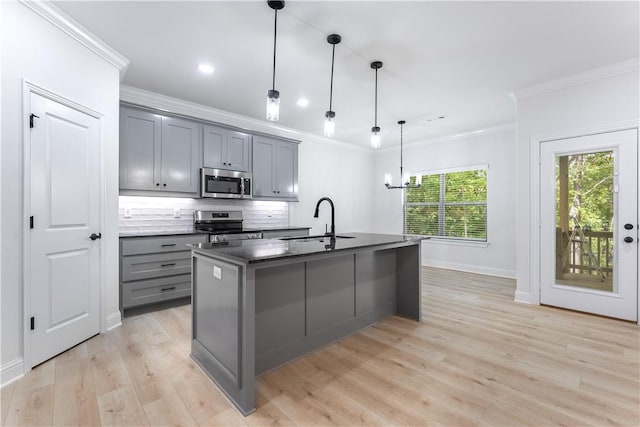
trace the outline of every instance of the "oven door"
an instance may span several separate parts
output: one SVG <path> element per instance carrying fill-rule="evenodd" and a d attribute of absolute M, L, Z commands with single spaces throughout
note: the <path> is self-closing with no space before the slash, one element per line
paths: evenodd
<path fill-rule="evenodd" d="M 245 180 L 247 174 L 242 172 L 203 168 L 201 171 L 201 197 L 235 199 L 250 198 L 245 193 Z"/>

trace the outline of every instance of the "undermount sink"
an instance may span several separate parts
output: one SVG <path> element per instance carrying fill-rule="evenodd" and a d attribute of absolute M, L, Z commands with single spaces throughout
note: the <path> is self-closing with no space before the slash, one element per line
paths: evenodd
<path fill-rule="evenodd" d="M 330 236 L 322 235 L 314 235 L 310 236 L 288 237 L 280 238 L 279 240 L 287 241 L 310 242 L 322 242 L 330 240 Z M 348 239 L 355 238 L 355 236 L 346 236 L 336 235 L 335 238 L 338 239 Z"/>

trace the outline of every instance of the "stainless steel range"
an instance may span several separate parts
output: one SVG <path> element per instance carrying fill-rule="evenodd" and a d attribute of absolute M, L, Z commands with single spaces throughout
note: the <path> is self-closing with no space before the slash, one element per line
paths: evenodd
<path fill-rule="evenodd" d="M 258 239 L 262 238 L 262 234 L 260 230 L 250 229 L 243 228 L 243 217 L 241 211 L 210 211 L 196 210 L 194 213 L 194 229 L 198 232 L 205 232 L 210 234 L 209 242 L 223 242 L 235 240 Z"/>

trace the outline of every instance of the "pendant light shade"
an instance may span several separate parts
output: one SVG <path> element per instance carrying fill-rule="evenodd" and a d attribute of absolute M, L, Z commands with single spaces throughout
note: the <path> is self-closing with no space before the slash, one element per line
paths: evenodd
<path fill-rule="evenodd" d="M 330 97 L 329 110 L 325 112 L 324 131 L 324 135 L 328 137 L 333 137 L 335 133 L 335 113 L 332 109 L 332 103 L 333 81 L 334 73 L 335 51 L 335 47 L 341 40 L 341 36 L 337 34 L 331 34 L 327 37 L 327 41 L 332 47 L 331 75 L 330 86 Z"/>
<path fill-rule="evenodd" d="M 324 136 L 329 137 L 333 137 L 335 133 L 335 112 L 334 112 L 330 110 L 325 113 L 324 130 Z"/>
<path fill-rule="evenodd" d="M 401 185 L 397 186 L 392 186 L 392 179 L 389 173 L 385 174 L 385 185 L 387 189 L 398 189 L 417 188 L 421 188 L 421 175 L 416 176 L 416 184 L 410 184 L 410 174 L 404 174 L 403 167 L 403 127 L 406 122 L 407 121 L 401 120 L 397 122 L 400 126 L 400 175 Z"/>
<path fill-rule="evenodd" d="M 266 119 L 270 121 L 278 121 L 279 119 L 280 93 L 275 89 L 276 55 L 277 27 L 277 11 L 284 8 L 285 2 L 283 1 L 267 1 L 269 7 L 274 10 L 274 33 L 273 56 L 272 88 L 267 92 Z"/>
<path fill-rule="evenodd" d="M 371 130 L 371 148 L 379 148 L 381 145 L 380 131 L 381 131 L 380 127 L 377 124 L 377 104 L 378 74 L 378 69 L 382 68 L 383 64 L 381 61 L 373 61 L 370 65 L 371 68 L 375 70 L 375 94 L 374 117 L 374 125 Z"/>
<path fill-rule="evenodd" d="M 280 103 L 279 92 L 276 90 L 269 90 L 267 96 L 266 119 L 270 121 L 279 121 L 279 107 Z"/>

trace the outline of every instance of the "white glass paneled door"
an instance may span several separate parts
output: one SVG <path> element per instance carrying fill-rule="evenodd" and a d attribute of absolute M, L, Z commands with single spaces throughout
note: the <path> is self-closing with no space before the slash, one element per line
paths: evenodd
<path fill-rule="evenodd" d="M 633 129 L 551 141 L 541 143 L 540 198 L 541 285 L 540 290 L 540 303 L 628 320 L 637 321 L 638 287 L 638 148 L 637 131 Z"/>

